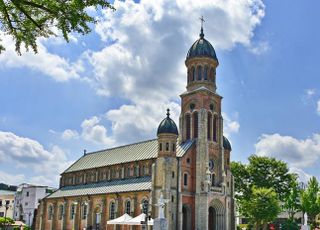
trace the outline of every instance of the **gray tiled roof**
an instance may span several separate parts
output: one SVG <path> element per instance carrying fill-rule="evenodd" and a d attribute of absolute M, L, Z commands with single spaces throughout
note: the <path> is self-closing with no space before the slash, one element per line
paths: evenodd
<path fill-rule="evenodd" d="M 156 158 L 158 153 L 158 143 L 157 139 L 153 139 L 155 140 L 151 140 L 137 143 L 119 147 L 104 150 L 96 152 L 89 153 L 83 156 L 79 159 L 67 169 L 63 172 L 66 173 L 88 169 L 95 168 L 123 163 L 143 160 Z M 194 141 L 187 141 L 177 146 L 177 156 L 181 158 L 192 145 Z"/>
<path fill-rule="evenodd" d="M 101 194 L 105 194 L 119 192 L 142 191 L 151 190 L 151 177 L 147 176 L 146 177 L 142 177 L 126 179 L 121 179 L 90 184 L 82 185 L 70 186 L 66 186 L 59 189 L 46 198 L 53 198 L 73 196 L 83 196 L 88 194 L 90 195 Z"/>

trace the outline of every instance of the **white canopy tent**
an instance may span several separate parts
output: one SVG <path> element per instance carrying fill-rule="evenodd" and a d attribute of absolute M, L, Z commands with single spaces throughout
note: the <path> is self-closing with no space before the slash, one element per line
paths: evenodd
<path fill-rule="evenodd" d="M 140 223 L 145 221 L 145 218 L 146 214 L 144 213 L 141 214 L 125 222 L 125 224 L 132 225 L 140 225 L 142 224 Z M 148 218 L 148 225 L 153 225 L 153 219 L 149 220 Z"/>
<path fill-rule="evenodd" d="M 131 217 L 131 216 L 126 213 L 125 214 L 115 219 L 107 221 L 107 224 L 111 224 L 109 225 L 116 224 L 126 224 L 126 222 L 134 218 Z"/>

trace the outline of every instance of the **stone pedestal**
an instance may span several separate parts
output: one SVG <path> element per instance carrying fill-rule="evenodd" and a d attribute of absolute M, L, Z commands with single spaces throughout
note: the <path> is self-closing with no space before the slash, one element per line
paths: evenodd
<path fill-rule="evenodd" d="M 153 230 L 168 230 L 168 223 L 166 219 L 164 218 L 156 218 L 155 220 L 154 218 Z"/>
<path fill-rule="evenodd" d="M 310 230 L 310 226 L 308 225 L 302 225 L 301 228 L 301 230 Z"/>

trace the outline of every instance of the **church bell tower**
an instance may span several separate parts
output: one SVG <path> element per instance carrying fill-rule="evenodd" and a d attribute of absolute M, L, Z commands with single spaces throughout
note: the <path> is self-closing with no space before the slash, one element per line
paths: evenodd
<path fill-rule="evenodd" d="M 196 167 L 195 184 L 196 188 L 195 197 L 195 207 L 197 207 L 197 211 L 195 214 L 195 225 L 196 229 L 208 229 L 208 213 L 211 187 L 216 186 L 220 186 L 224 181 L 225 174 L 224 170 L 223 137 L 223 122 L 221 112 L 221 103 L 222 97 L 217 94 L 216 77 L 216 69 L 219 64 L 215 51 L 212 45 L 204 38 L 203 25 L 201 25 L 201 30 L 199 35 L 199 39 L 195 41 L 189 50 L 186 57 L 185 64 L 187 68 L 187 81 L 186 92 L 180 95 L 181 97 L 180 131 L 180 136 L 179 138 L 182 143 L 189 140 L 194 140 L 196 147 Z"/>

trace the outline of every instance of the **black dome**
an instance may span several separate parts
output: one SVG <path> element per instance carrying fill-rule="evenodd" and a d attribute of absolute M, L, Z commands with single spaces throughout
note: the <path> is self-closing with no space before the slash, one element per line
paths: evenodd
<path fill-rule="evenodd" d="M 167 111 L 167 117 L 161 121 L 161 122 L 158 127 L 157 134 L 157 135 L 167 133 L 174 134 L 178 135 L 178 131 L 177 127 L 175 123 L 169 116 L 170 116 L 169 109 Z"/>
<path fill-rule="evenodd" d="M 223 147 L 226 151 L 227 150 L 231 151 L 232 150 L 231 145 L 231 144 L 228 139 L 224 136 L 223 137 Z"/>
<path fill-rule="evenodd" d="M 203 29 L 201 29 L 200 38 L 193 43 L 187 54 L 186 60 L 187 60 L 194 57 L 209 57 L 214 59 L 218 61 L 215 51 L 213 47 L 210 42 L 205 39 L 204 38 Z"/>

